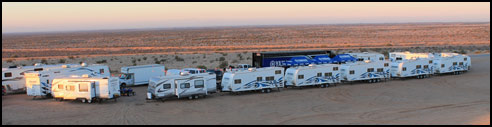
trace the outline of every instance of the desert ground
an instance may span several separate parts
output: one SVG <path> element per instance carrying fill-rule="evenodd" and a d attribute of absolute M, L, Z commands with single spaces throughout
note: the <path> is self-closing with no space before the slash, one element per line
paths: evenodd
<path fill-rule="evenodd" d="M 313 124 L 459 124 L 485 124 L 490 125 L 490 53 L 480 55 L 471 55 L 472 61 L 472 67 L 469 72 L 459 75 L 444 75 L 423 79 L 399 79 L 378 83 L 364 83 L 342 84 L 327 88 L 283 89 L 279 92 L 274 92 L 266 94 L 258 93 L 246 93 L 239 95 L 233 95 L 226 93 L 219 93 L 195 100 L 179 99 L 174 99 L 163 102 L 145 100 L 146 86 L 132 87 L 138 95 L 127 97 L 120 97 L 117 102 L 109 101 L 99 104 L 90 104 L 77 101 L 68 101 L 58 102 L 51 99 L 35 100 L 23 94 L 2 96 L 2 125 L 19 124 L 180 124 Z"/>

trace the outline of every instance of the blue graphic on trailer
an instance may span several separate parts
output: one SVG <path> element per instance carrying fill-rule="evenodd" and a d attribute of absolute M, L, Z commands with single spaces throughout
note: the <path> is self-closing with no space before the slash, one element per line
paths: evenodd
<path fill-rule="evenodd" d="M 291 60 L 286 62 L 287 66 L 299 66 L 308 65 L 316 62 L 315 61 L 315 60 L 310 59 L 306 56 L 302 56 L 304 57 L 294 57 L 290 59 Z"/>
<path fill-rule="evenodd" d="M 332 62 L 330 57 L 327 55 L 318 55 L 320 56 L 315 56 L 314 58 L 314 62 L 317 64 L 327 64 Z"/>
<path fill-rule="evenodd" d="M 454 65 L 449 67 L 448 70 L 449 71 L 462 70 L 466 70 L 466 69 L 468 66 L 466 62 L 464 65 Z"/>
<path fill-rule="evenodd" d="M 354 57 L 348 54 L 340 54 L 338 55 L 337 55 L 331 59 L 332 64 L 333 63 L 346 62 L 354 62 L 358 60 Z"/>
<path fill-rule="evenodd" d="M 307 79 L 303 82 L 298 83 L 299 85 L 306 84 L 314 84 L 312 83 L 316 84 L 323 83 L 328 83 L 328 81 L 332 81 L 332 83 L 335 83 L 339 81 L 339 76 L 340 76 L 338 72 L 335 76 L 324 76 L 320 77 L 314 76 Z"/>
<path fill-rule="evenodd" d="M 366 72 L 360 75 L 360 76 L 362 79 L 369 78 L 388 78 L 390 75 L 389 69 L 385 70 L 387 71 L 377 72 Z M 354 79 L 356 78 L 352 79 L 352 80 L 356 80 Z"/>
<path fill-rule="evenodd" d="M 268 88 L 272 85 L 274 85 L 278 82 L 274 80 L 270 81 L 259 81 L 255 80 L 250 82 L 249 82 L 242 86 L 244 87 L 241 87 L 245 89 L 258 88 Z M 240 87 L 235 90 L 239 90 L 242 88 Z M 280 79 L 279 79 L 280 81 L 282 80 Z"/>

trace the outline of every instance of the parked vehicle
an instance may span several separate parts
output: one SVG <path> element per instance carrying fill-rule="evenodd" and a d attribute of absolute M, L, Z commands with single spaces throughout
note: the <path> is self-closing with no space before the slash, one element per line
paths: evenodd
<path fill-rule="evenodd" d="M 151 65 L 129 66 L 121 68 L 120 83 L 121 86 L 134 86 L 148 84 L 149 82 L 150 77 L 160 76 L 164 76 L 165 74 L 165 66 L 163 65 L 157 64 L 153 64 Z"/>
<path fill-rule="evenodd" d="M 157 100 L 163 100 L 171 98 L 186 98 L 191 99 L 195 98 L 196 99 L 200 96 L 208 96 L 208 86 L 211 85 L 215 86 L 217 84 L 214 82 L 210 82 L 207 80 L 211 80 L 215 81 L 215 74 L 213 79 L 207 79 L 206 75 L 209 73 L 199 74 L 189 74 L 189 72 L 183 72 L 178 75 L 169 75 L 157 77 L 152 77 L 149 82 L 147 97 L 148 100 L 154 99 Z"/>
<path fill-rule="evenodd" d="M 286 87 L 293 87 L 314 86 L 318 86 L 323 88 L 331 85 L 335 85 L 336 83 L 340 83 L 340 70 L 339 72 L 340 65 L 336 64 L 324 64 L 316 65 L 312 64 L 308 66 L 306 66 L 292 67 L 287 69 L 286 72 L 285 77 L 286 83 Z"/>
<path fill-rule="evenodd" d="M 229 72 L 224 73 L 221 85 L 223 86 L 222 91 L 229 92 L 252 91 L 260 90 L 267 93 L 276 88 L 284 88 L 284 68 L 280 67 L 267 67 L 265 68 L 250 68 L 247 70 L 227 71 Z"/>
<path fill-rule="evenodd" d="M 38 72 L 29 72 L 25 73 L 26 80 L 27 94 L 29 96 L 33 96 L 33 98 L 40 97 L 49 97 L 51 94 L 51 86 L 52 84 L 54 79 L 57 78 L 65 77 L 73 75 L 80 75 L 87 74 L 93 76 L 98 75 L 105 76 L 109 77 L 110 75 L 109 67 L 105 65 L 100 65 L 96 64 L 90 65 L 83 63 L 82 66 L 76 67 L 72 67 L 68 66 L 64 68 L 54 69 Z"/>
<path fill-rule="evenodd" d="M 384 55 L 379 53 L 371 53 L 367 52 L 364 52 L 360 53 L 346 53 L 348 54 L 358 59 L 356 60 L 358 61 L 373 60 L 377 60 L 384 61 L 385 59 Z"/>
<path fill-rule="evenodd" d="M 50 65 L 46 65 L 38 63 L 37 63 L 33 66 L 22 66 L 18 67 L 16 66 L 12 66 L 8 68 L 2 68 L 2 87 L 5 89 L 4 94 L 13 93 L 17 93 L 26 92 L 26 81 L 24 75 L 27 72 L 35 72 L 48 71 L 46 70 L 61 68 L 69 66 L 72 67 L 81 66 L 78 64 L 64 64 Z"/>
<path fill-rule="evenodd" d="M 429 77 L 434 73 L 433 66 L 433 61 L 432 59 L 422 58 L 415 58 L 417 59 L 400 60 L 396 60 L 391 63 L 391 78 L 395 77 L 399 78 L 410 77 L 425 78 Z"/>
<path fill-rule="evenodd" d="M 435 68 L 435 73 L 440 74 L 448 73 L 459 74 L 463 73 L 471 69 L 471 59 L 469 56 L 455 53 L 433 53 L 434 57 L 433 64 Z"/>
<path fill-rule="evenodd" d="M 91 76 L 86 74 L 78 77 L 54 78 L 52 88 L 53 97 L 57 100 L 81 100 L 82 102 L 86 102 L 91 103 L 95 101 L 101 102 L 105 100 L 113 99 L 116 101 L 120 94 L 119 78 L 115 77 L 103 76 L 99 75 L 95 76 Z"/>
<path fill-rule="evenodd" d="M 346 82 L 359 81 L 366 81 L 370 83 L 376 82 L 380 82 L 381 80 L 385 80 L 390 78 L 390 74 L 389 61 L 378 61 L 380 60 L 374 61 L 367 60 L 365 61 L 359 61 L 351 63 L 342 64 L 340 68 L 342 81 Z"/>

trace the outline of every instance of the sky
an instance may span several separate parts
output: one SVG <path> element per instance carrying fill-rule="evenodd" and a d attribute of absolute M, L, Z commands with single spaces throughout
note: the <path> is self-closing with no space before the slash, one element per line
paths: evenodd
<path fill-rule="evenodd" d="M 390 3 L 335 3 L 327 2 L 321 3 L 311 2 L 301 3 L 297 2 L 291 3 L 263 3 L 242 2 L 226 3 L 217 2 L 205 3 L 182 3 L 178 2 L 166 3 L 156 3 L 150 2 L 140 3 L 124 2 L 120 3 L 104 2 L 86 2 L 80 3 L 76 2 L 62 3 L 45 2 L 41 3 L 24 3 L 2 2 L 2 33 L 42 32 L 92 30 L 119 29 L 160 28 L 193 27 L 232 26 L 257 25 L 283 25 L 306 24 L 348 24 L 371 23 L 405 23 L 428 22 L 490 22 L 490 2 L 454 3 L 408 3 L 404 2 Z"/>

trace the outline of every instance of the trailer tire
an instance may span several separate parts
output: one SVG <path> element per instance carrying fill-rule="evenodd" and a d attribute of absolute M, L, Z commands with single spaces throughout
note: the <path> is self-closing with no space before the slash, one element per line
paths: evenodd
<path fill-rule="evenodd" d="M 265 93 L 265 89 L 261 89 L 261 92 L 264 93 Z"/>
<path fill-rule="evenodd" d="M 198 95 L 194 95 L 194 99 L 198 99 L 199 96 Z"/>
<path fill-rule="evenodd" d="M 267 91 L 265 92 L 270 93 L 271 91 L 271 89 L 269 88 L 265 90 Z"/>
<path fill-rule="evenodd" d="M 188 99 L 191 100 L 194 98 L 191 96 L 189 96 Z"/>

